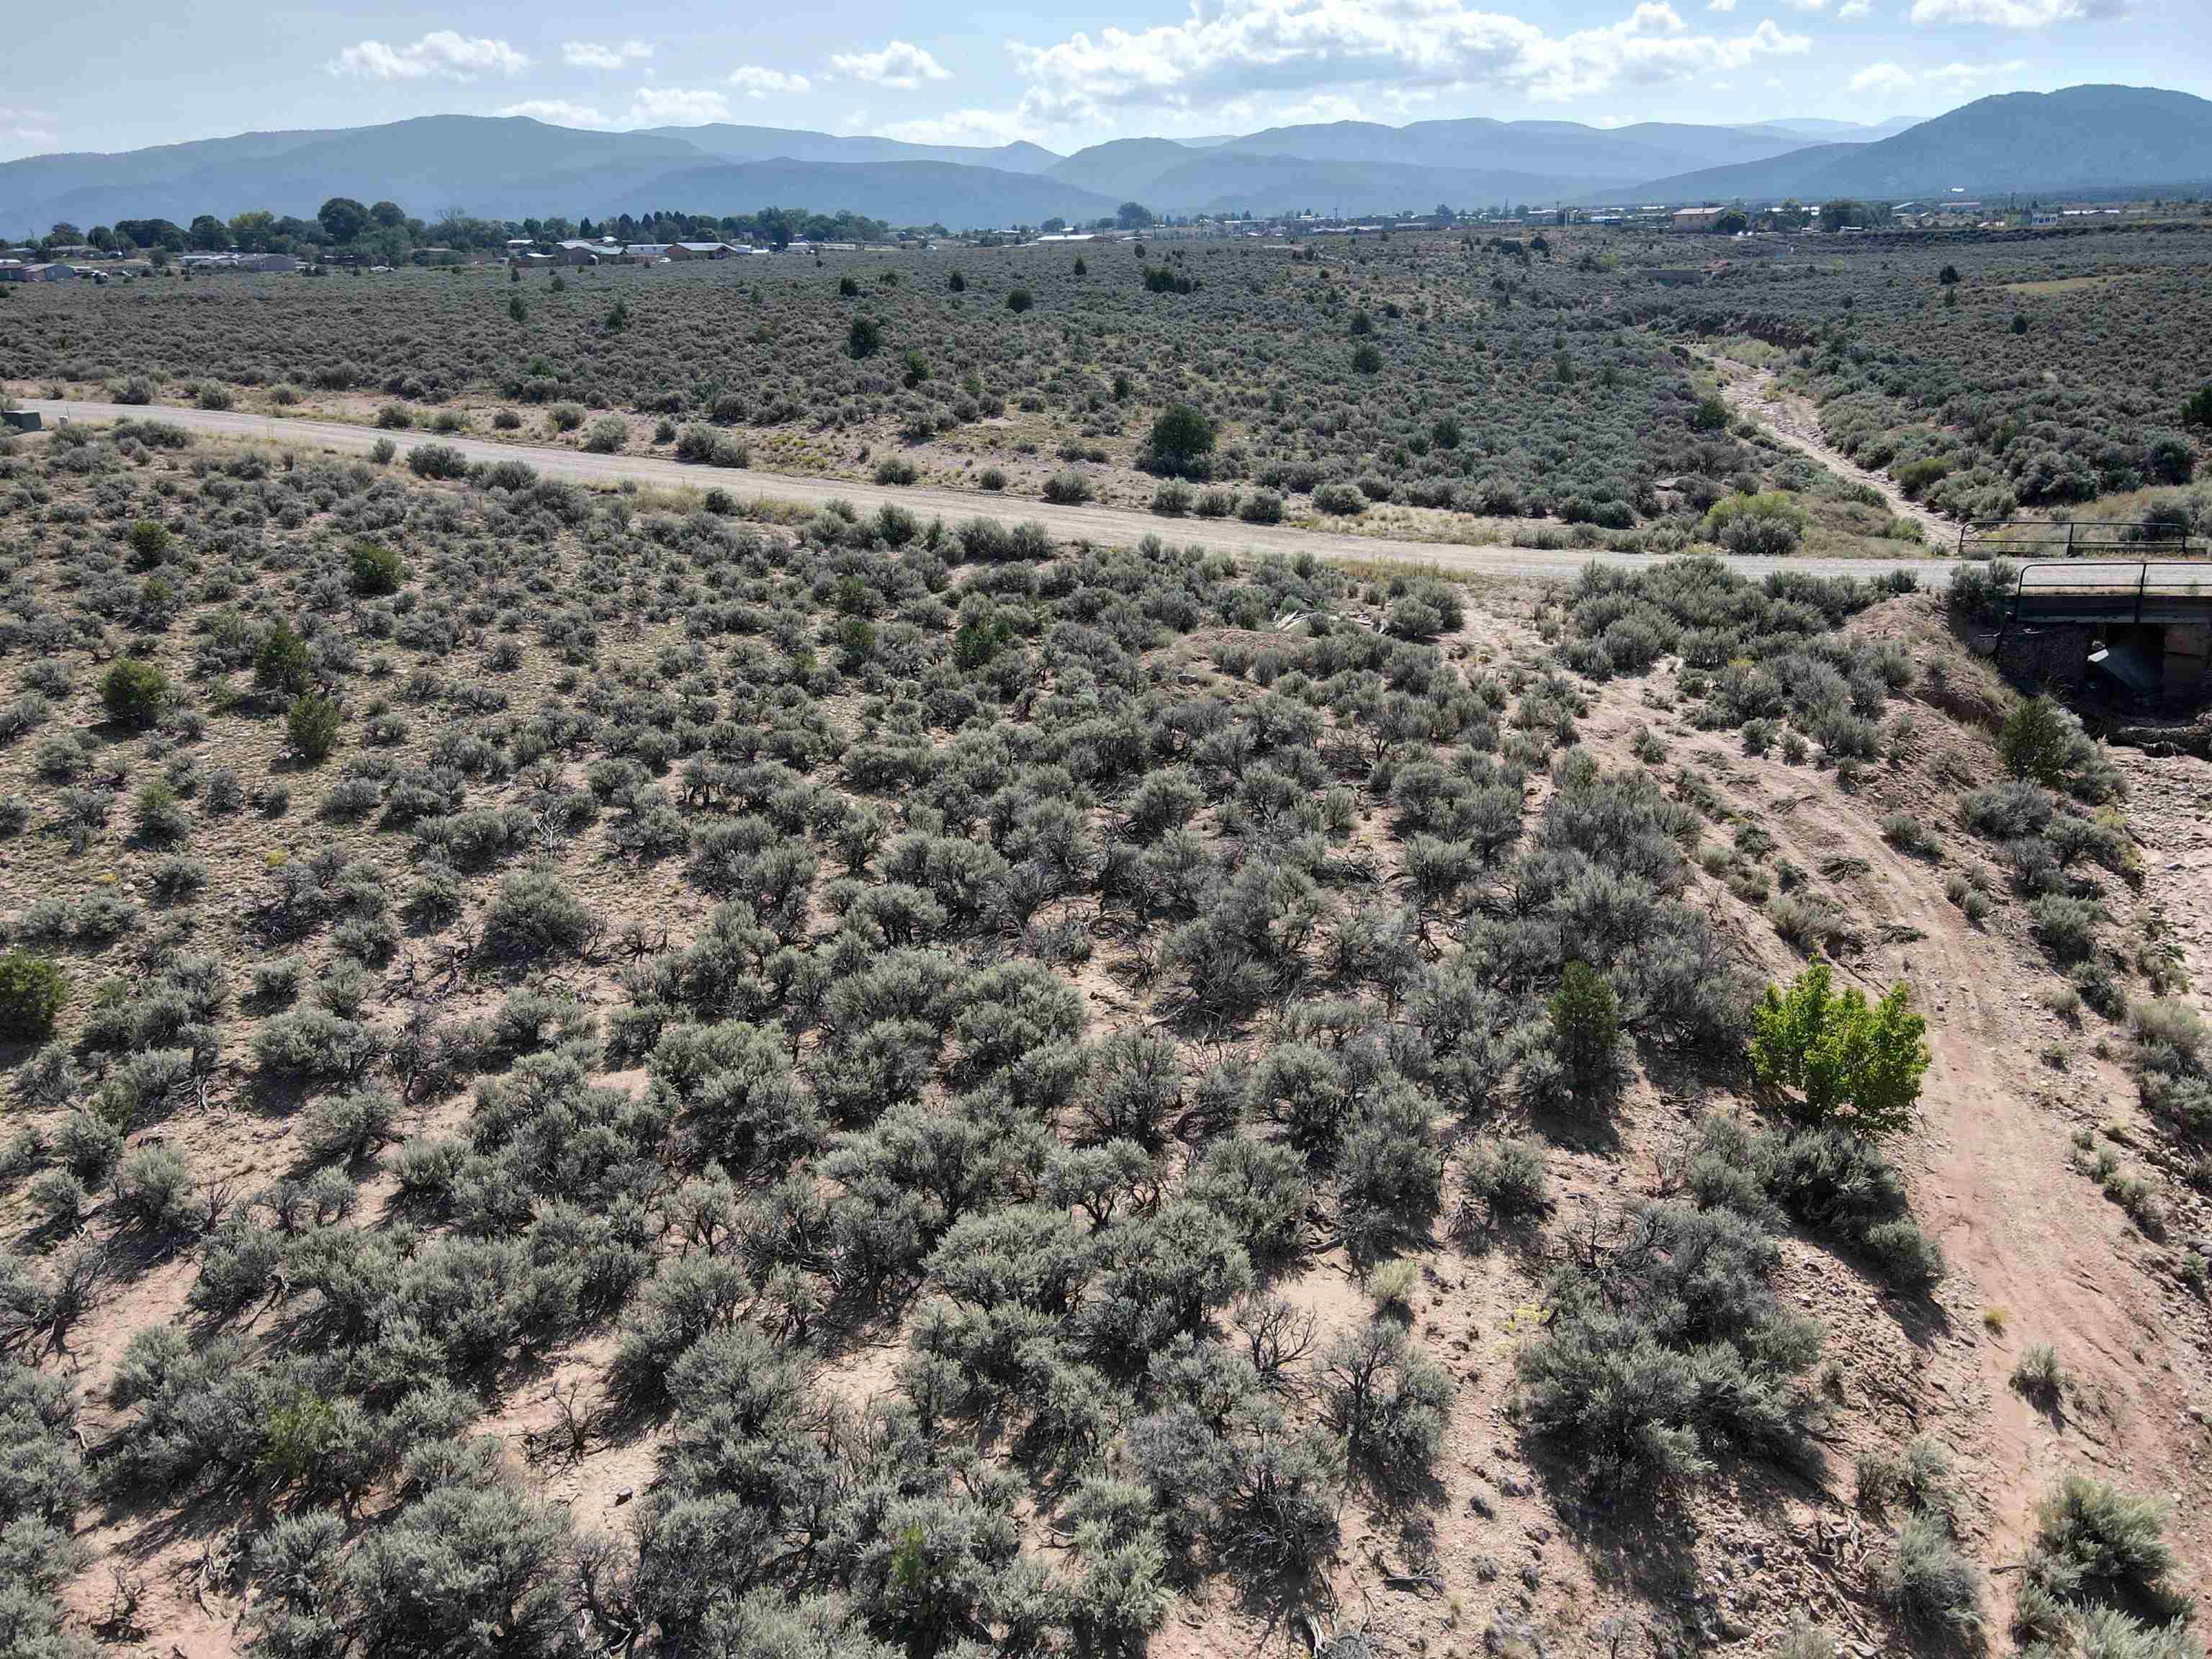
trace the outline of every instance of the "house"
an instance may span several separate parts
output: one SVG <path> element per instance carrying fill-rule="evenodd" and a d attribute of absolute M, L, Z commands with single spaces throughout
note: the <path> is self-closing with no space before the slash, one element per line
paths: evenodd
<path fill-rule="evenodd" d="M 738 251 L 728 244 L 719 241 L 691 241 L 672 244 L 667 255 L 672 259 L 700 259 L 720 260 L 727 258 Z"/>
<path fill-rule="evenodd" d="M 652 243 L 632 243 L 626 246 L 624 252 L 634 262 L 655 263 L 670 257 L 671 244 Z"/>
<path fill-rule="evenodd" d="M 617 245 L 579 239 L 568 239 L 558 243 L 550 257 L 560 264 L 572 266 L 590 266 L 600 264 L 604 258 L 620 252 Z"/>
<path fill-rule="evenodd" d="M 0 264 L 0 281 L 16 282 L 64 282 L 76 280 L 77 273 L 67 264 L 54 263 L 12 264 Z"/>
<path fill-rule="evenodd" d="M 1669 217 L 1669 226 L 1675 231 L 1697 232 L 1710 230 L 1726 210 L 1717 206 L 1702 206 L 1678 209 Z"/>
<path fill-rule="evenodd" d="M 509 254 L 507 262 L 510 266 L 523 270 L 550 269 L 563 262 L 554 256 L 530 251 L 526 249 Z"/>

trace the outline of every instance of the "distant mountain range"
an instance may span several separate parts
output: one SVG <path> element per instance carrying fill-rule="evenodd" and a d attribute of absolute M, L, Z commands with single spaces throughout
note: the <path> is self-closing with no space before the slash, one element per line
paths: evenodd
<path fill-rule="evenodd" d="M 131 218 L 229 216 L 255 208 L 307 216 L 330 196 L 394 201 L 428 219 L 451 207 L 491 218 L 606 216 L 629 209 L 747 213 L 772 204 L 956 228 L 1095 218 L 1132 199 L 1161 213 L 1393 210 L 1611 201 L 1691 201 L 2065 189 L 2212 182 L 2212 103 L 2177 92 L 2082 86 L 2058 93 L 1994 95 L 1934 119 L 1866 125 L 1794 118 L 1741 126 L 1645 123 L 1605 130 L 1564 121 L 1432 120 L 1396 128 L 1363 121 L 1301 125 L 1183 141 L 1133 137 L 1061 156 L 1031 143 L 966 148 L 727 124 L 623 132 L 574 131 L 523 118 L 434 116 L 367 128 L 258 133 L 112 155 L 61 154 L 0 164 L 0 228 L 15 235 Z"/>
<path fill-rule="evenodd" d="M 1819 143 L 1765 160 L 1687 172 L 1653 179 L 1634 192 L 1639 200 L 1680 202 L 1868 198 L 1893 200 L 1960 190 L 1973 194 L 2165 187 L 2212 184 L 2212 101 L 2172 91 L 2087 84 L 2055 92 L 1996 94 L 1872 143 Z"/>

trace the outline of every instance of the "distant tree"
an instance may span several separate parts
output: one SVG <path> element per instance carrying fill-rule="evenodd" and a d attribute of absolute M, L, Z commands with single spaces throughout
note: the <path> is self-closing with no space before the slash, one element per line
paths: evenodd
<path fill-rule="evenodd" d="M 229 243 L 246 252 L 268 252 L 277 235 L 277 221 L 271 213 L 256 210 L 235 215 L 226 227 Z"/>
<path fill-rule="evenodd" d="M 229 229 L 225 222 L 210 214 L 203 214 L 193 218 L 187 230 L 187 240 L 190 246 L 199 251 L 219 251 L 229 246 Z"/>
<path fill-rule="evenodd" d="M 349 198 L 334 197 L 326 200 L 317 211 L 317 217 L 332 243 L 342 246 L 352 243 L 370 223 L 368 210 L 356 201 Z"/>
<path fill-rule="evenodd" d="M 1139 230 L 1150 228 L 1156 222 L 1154 215 L 1142 204 L 1134 201 L 1127 201 L 1120 204 L 1116 210 L 1115 220 L 1118 228 L 1126 230 Z"/>
<path fill-rule="evenodd" d="M 1033 296 L 1028 289 L 1017 288 L 1009 293 L 1006 301 L 1007 308 L 1018 314 L 1028 311 L 1032 308 L 1034 302 Z"/>
<path fill-rule="evenodd" d="M 372 222 L 379 227 L 387 229 L 403 228 L 409 222 L 405 212 L 395 204 L 387 199 L 377 203 L 368 209 L 368 216 Z"/>
<path fill-rule="evenodd" d="M 1056 216 L 1046 218 L 1040 228 L 1045 234 L 1054 234 L 1066 231 L 1067 222 L 1065 219 Z"/>
<path fill-rule="evenodd" d="M 2184 403 L 2183 418 L 2186 425 L 2212 428 L 2212 381 L 2207 381 Z"/>
<path fill-rule="evenodd" d="M 1954 264 L 1946 264 L 1942 269 L 1939 274 L 1939 282 L 1945 287 L 1956 286 L 1961 280 L 1960 273 Z"/>
<path fill-rule="evenodd" d="M 56 1017 L 69 998 L 69 984 L 58 966 L 49 959 L 13 951 L 0 957 L 0 1039 L 30 1042 L 45 1038 L 52 1030 Z"/>
<path fill-rule="evenodd" d="M 1155 419 L 1151 434 L 1151 448 L 1156 462 L 1165 471 L 1177 472 L 1186 470 L 1195 459 L 1211 452 L 1216 443 L 1213 425 L 1203 413 L 1188 404 L 1179 404 L 1170 406 Z"/>
<path fill-rule="evenodd" d="M 172 222 L 163 219 L 118 220 L 115 228 L 118 237 L 138 248 L 162 247 L 172 252 L 181 252 L 185 246 L 183 231 Z"/>
<path fill-rule="evenodd" d="M 1749 228 L 1748 217 L 1741 210 L 1730 210 L 1719 215 L 1715 221 L 1712 228 L 1715 234 L 1731 235 L 1739 234 Z"/>
<path fill-rule="evenodd" d="M 1843 198 L 1823 203 L 1820 210 L 1820 218 L 1824 229 L 1832 233 L 1848 226 L 1863 225 L 1868 222 L 1869 213 L 1865 204 L 1853 199 Z"/>
<path fill-rule="evenodd" d="M 116 661 L 101 681 L 100 692 L 103 705 L 111 719 L 121 723 L 146 726 L 153 723 L 167 702 L 170 690 L 168 680 L 157 664 L 125 657 Z"/>
<path fill-rule="evenodd" d="M 84 240 L 83 232 L 76 225 L 68 222 L 58 222 L 52 226 L 45 241 L 55 245 L 70 245 L 82 243 Z"/>
<path fill-rule="evenodd" d="M 1577 1089 L 1592 1089 L 1606 1082 L 1613 1074 L 1619 1037 L 1619 1002 L 1612 986 L 1601 973 L 1578 960 L 1566 963 L 1559 988 L 1552 997 L 1548 1008 L 1556 1051 L 1570 1083 Z"/>
<path fill-rule="evenodd" d="M 107 226 L 95 225 L 87 234 L 87 240 L 89 244 L 106 252 L 112 252 L 117 245 L 117 238 L 112 229 Z"/>
<path fill-rule="evenodd" d="M 848 331 L 848 352 L 855 359 L 864 359 L 873 356 L 881 348 L 883 338 L 881 325 L 872 318 L 860 317 L 854 319 Z"/>

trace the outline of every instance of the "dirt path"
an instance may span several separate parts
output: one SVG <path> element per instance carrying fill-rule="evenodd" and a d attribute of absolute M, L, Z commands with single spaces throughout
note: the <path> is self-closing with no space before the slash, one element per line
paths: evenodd
<path fill-rule="evenodd" d="M 2145 869 L 2145 897 L 2159 908 L 2182 954 L 2192 997 L 2200 1011 L 2212 1013 L 2212 763 L 2184 754 L 2154 757 L 2136 748 L 2114 747 L 2110 752 L 2127 781 L 2126 813 L 2129 825 L 2142 847 Z"/>
<path fill-rule="evenodd" d="M 2062 1474 L 2087 1471 L 2167 1499 L 2174 1510 L 2167 1537 L 2196 1573 L 2212 1563 L 2212 1478 L 2197 1415 L 2212 1403 L 2194 1391 L 2204 1374 L 2206 1311 L 2157 1269 L 2170 1250 L 2144 1238 L 2073 1160 L 2072 1131 L 2088 1127 L 2132 1169 L 2142 1170 L 2144 1132 L 2116 1040 L 2107 1058 L 2094 1052 L 2094 1031 L 2067 1025 L 2042 1000 L 2058 979 L 2003 909 L 1978 929 L 1945 896 L 1946 876 L 1985 854 L 1957 830 L 1950 786 L 1916 765 L 1885 769 L 1846 797 L 1828 772 L 1758 757 L 1680 726 L 1668 761 L 1702 759 L 1736 811 L 1774 836 L 1778 854 L 1819 877 L 1861 925 L 1868 944 L 1838 964 L 1838 976 L 1875 997 L 1899 979 L 1911 985 L 1932 1054 L 1917 1129 L 1890 1149 L 1906 1174 L 1915 1216 L 1943 1248 L 1948 1268 L 1930 1310 L 1883 1297 L 1916 1351 L 1908 1385 L 1914 1426 L 1949 1443 L 1987 1507 L 1972 1524 L 1974 1555 L 1986 1566 L 2020 1560 L 2034 1533 L 2036 1504 Z M 2199 953 L 2212 952 L 2212 841 L 2203 813 L 2212 804 L 2212 766 L 2191 762 L 2191 770 L 2132 776 L 2128 820 L 2144 840 L 2154 896 L 2163 882 L 2176 932 Z M 1584 742 L 1612 763 L 1630 765 L 1629 736 L 1656 720 L 1639 681 L 1603 686 L 1584 725 Z M 1762 976 L 1780 981 L 1803 965 L 1758 913 L 1709 888 L 1711 900 L 1752 945 Z M 2047 1407 L 2011 1388 L 2009 1377 L 2022 1348 L 2040 1341 L 2053 1345 L 2069 1380 L 2063 1400 Z M 1910 858 L 1887 843 L 1879 826 L 1893 809 L 1940 827 L 1941 862 Z M 1954 727 L 1942 735 L 1987 760 L 1986 738 Z M 1999 1621 L 2011 1611 L 2008 1581 L 1997 1580 L 1990 1601 Z M 2053 1071 L 2041 1057 L 2054 1044 L 2068 1052 L 2068 1070 Z M 2187 1213 L 2176 1215 L 2172 1241 L 2195 1231 Z M 1948 725 L 1935 710 L 1915 710 L 1924 727 Z M 1838 1342 L 1868 1340 L 1846 1328 Z"/>
<path fill-rule="evenodd" d="M 697 489 L 718 485 L 741 497 L 817 507 L 841 500 L 868 512 L 887 504 L 953 522 L 975 516 L 1041 523 L 1055 538 L 1129 544 L 1146 535 L 1245 556 L 1310 555 L 1338 563 L 1389 562 L 1518 579 L 1571 578 L 1591 562 L 1639 568 L 1666 556 L 1591 550 L 1471 546 L 1377 538 L 1231 520 L 1173 519 L 1105 507 L 1067 507 L 987 493 L 939 488 L 880 486 L 864 482 L 686 465 L 665 458 L 507 443 L 410 432 L 386 432 L 348 423 L 179 408 L 26 399 L 21 405 L 48 418 L 94 422 L 144 417 L 209 434 L 312 447 L 361 455 L 388 438 L 401 456 L 423 444 L 446 444 L 474 462 L 523 461 L 547 477 L 605 486 L 629 481 L 665 488 Z M 1912 571 L 1929 587 L 1948 584 L 1948 565 L 1931 560 L 1735 558 L 1730 567 L 1752 578 L 1784 568 L 1817 575 L 1873 579 L 1899 569 Z"/>
<path fill-rule="evenodd" d="M 1958 525 L 1909 500 L 1887 474 L 1862 467 L 1824 439 L 1815 406 L 1807 398 L 1783 389 L 1774 371 L 1723 357 L 1706 358 L 1723 375 L 1722 396 L 1730 407 L 1762 424 L 1783 444 L 1816 459 L 1838 475 L 1877 490 L 1893 515 L 1920 524 L 1932 549 L 1948 550 L 1957 542 Z"/>

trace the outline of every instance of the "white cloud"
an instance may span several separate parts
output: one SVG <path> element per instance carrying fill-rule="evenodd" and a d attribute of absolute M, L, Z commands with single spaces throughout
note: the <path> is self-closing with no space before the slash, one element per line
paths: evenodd
<path fill-rule="evenodd" d="M 2037 30 L 2063 22 L 2110 19 L 2126 15 L 2125 0 L 1916 0 L 1910 15 L 1912 23 L 1922 25 L 1973 25 Z"/>
<path fill-rule="evenodd" d="M 415 80 L 441 77 L 469 82 L 488 73 L 513 76 L 526 70 L 531 59 L 503 40 L 489 38 L 470 38 L 447 29 L 428 33 L 410 45 L 397 48 L 371 39 L 346 48 L 328 66 L 330 73 L 381 80 Z"/>
<path fill-rule="evenodd" d="M 665 125 L 695 125 L 728 119 L 730 111 L 726 95 L 712 88 L 646 88 L 639 89 L 629 108 L 620 115 L 611 117 L 594 106 L 562 100 L 531 100 L 508 106 L 495 112 L 498 115 L 529 117 L 561 125 L 608 130 Z"/>
<path fill-rule="evenodd" d="M 570 67 L 614 70 L 634 60 L 649 59 L 653 54 L 653 46 L 635 40 L 611 45 L 572 40 L 564 42 L 562 50 L 563 62 Z"/>
<path fill-rule="evenodd" d="M 1783 0 L 1792 9 L 1807 12 L 1818 12 L 1826 9 L 1826 0 Z"/>
<path fill-rule="evenodd" d="M 727 78 L 730 83 L 743 91 L 750 98 L 757 100 L 772 94 L 797 94 L 809 91 L 811 84 L 806 76 L 755 65 L 744 65 L 732 71 Z"/>
<path fill-rule="evenodd" d="M 1736 9 L 1737 0 L 1708 0 L 1707 10 L 1726 14 L 1733 13 Z"/>
<path fill-rule="evenodd" d="M 692 125 L 727 120 L 730 112 L 726 95 L 711 88 L 644 88 L 638 91 L 625 125 Z"/>
<path fill-rule="evenodd" d="M 1857 21 L 1871 15 L 1872 9 L 1868 0 L 1846 0 L 1838 9 L 1836 15 L 1838 21 Z"/>
<path fill-rule="evenodd" d="M 1807 54 L 1812 41 L 1765 19 L 1748 33 L 1726 36 L 1692 32 L 1670 3 L 1645 0 L 1618 23 L 1556 36 L 1517 17 L 1468 9 L 1460 0 L 1196 0 L 1187 21 L 1133 33 L 1116 28 L 1074 34 L 1047 48 L 1008 42 L 1017 66 L 1028 82 L 1023 111 L 1042 123 L 1088 121 L 1109 108 L 1146 107 L 1177 114 L 1215 108 L 1255 93 L 1280 96 L 1368 87 L 1493 89 L 1553 102 L 1593 97 L 1619 87 L 1712 80 L 1762 58 Z"/>
<path fill-rule="evenodd" d="M 526 100 L 501 108 L 496 112 L 502 117 L 525 117 L 557 125 L 586 128 L 604 128 L 611 125 L 605 115 L 593 107 L 567 100 L 549 99 Z"/>
<path fill-rule="evenodd" d="M 57 118 L 49 111 L 0 106 L 0 155 L 33 155 L 52 149 L 59 143 L 59 134 L 52 124 Z"/>
<path fill-rule="evenodd" d="M 1916 78 L 1911 72 L 1893 63 L 1880 62 L 1870 65 L 1854 75 L 1849 83 L 1852 91 L 1885 90 L 1900 90 L 1913 84 Z"/>
<path fill-rule="evenodd" d="M 1917 85 L 1934 85 L 1957 92 L 1985 79 L 2014 77 L 2027 69 L 2026 60 L 2016 58 L 1993 64 L 1976 64 L 1957 62 L 1917 71 L 1909 70 L 1892 62 L 1878 62 L 1854 74 L 1850 83 L 1852 91 L 1900 91 Z"/>
<path fill-rule="evenodd" d="M 995 147 L 1031 137 L 1031 130 L 1018 112 L 963 108 L 937 116 L 892 123 L 880 128 L 881 136 L 915 143 Z M 858 131 L 865 121 L 865 112 L 856 112 L 847 124 L 847 131 Z"/>
<path fill-rule="evenodd" d="M 908 42 L 894 40 L 875 52 L 834 54 L 830 60 L 834 69 L 841 75 L 868 83 L 901 90 L 913 90 L 926 82 L 940 82 L 950 78 L 950 73 L 926 50 Z"/>
<path fill-rule="evenodd" d="M 1992 78 L 2011 78 L 2025 71 L 2027 66 L 2025 59 L 2015 58 L 1992 64 L 1972 64 L 1956 62 L 1924 71 L 1920 78 L 1925 82 L 1960 88 Z"/>

